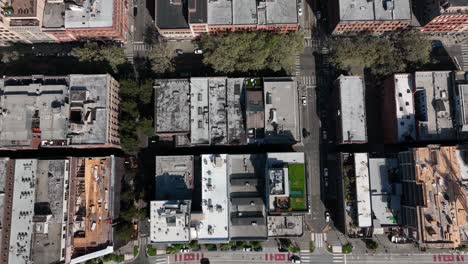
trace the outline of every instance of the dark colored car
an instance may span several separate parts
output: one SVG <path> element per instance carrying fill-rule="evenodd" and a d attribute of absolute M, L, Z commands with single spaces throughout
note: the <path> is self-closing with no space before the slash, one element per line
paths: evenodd
<path fill-rule="evenodd" d="M 200 264 L 210 264 L 210 262 L 208 258 L 203 258 L 200 260 Z"/>

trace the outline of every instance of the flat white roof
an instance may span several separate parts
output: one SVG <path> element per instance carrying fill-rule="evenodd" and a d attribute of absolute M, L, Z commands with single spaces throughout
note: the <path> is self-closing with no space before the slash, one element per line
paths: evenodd
<path fill-rule="evenodd" d="M 190 222 L 189 218 L 190 210 L 190 201 L 151 201 L 151 216 L 150 220 L 151 226 L 150 225 L 151 233 L 150 237 L 152 243 L 167 243 L 188 242 L 190 239 Z"/>
<path fill-rule="evenodd" d="M 15 161 L 15 165 L 14 186 L 12 202 L 11 223 L 11 228 L 9 246 L 9 252 L 8 263 L 25 263 L 29 262 L 31 251 L 31 241 L 33 229 L 33 221 L 35 198 L 35 190 L 37 163 L 37 159 L 20 159 Z"/>
<path fill-rule="evenodd" d="M 358 223 L 359 227 L 368 227 L 372 226 L 372 213 L 371 208 L 370 187 L 369 176 L 368 157 L 368 153 L 354 153 L 354 159 L 356 183 L 357 208 L 358 214 Z"/>
<path fill-rule="evenodd" d="M 204 219 L 200 221 L 198 228 L 198 239 L 203 240 L 224 241 L 229 239 L 229 234 L 228 229 L 229 219 L 227 183 L 227 154 L 213 155 L 201 155 L 202 161 L 202 210 L 204 217 Z"/>
<path fill-rule="evenodd" d="M 114 0 L 85 0 L 82 6 L 70 5 L 65 12 L 65 28 L 93 28 L 112 27 L 113 23 L 114 4 Z"/>
<path fill-rule="evenodd" d="M 279 153 L 273 152 L 271 153 L 267 153 L 268 163 L 269 164 L 274 164 L 276 159 L 279 163 L 304 163 L 305 159 L 304 158 L 304 153 L 302 152 L 287 152 Z"/>
<path fill-rule="evenodd" d="M 416 139 L 415 114 L 413 93 L 412 89 L 413 85 L 413 79 L 411 74 L 394 74 L 395 94 L 397 127 L 398 137 L 398 142 L 406 141 L 407 136 L 413 138 L 411 139 Z"/>

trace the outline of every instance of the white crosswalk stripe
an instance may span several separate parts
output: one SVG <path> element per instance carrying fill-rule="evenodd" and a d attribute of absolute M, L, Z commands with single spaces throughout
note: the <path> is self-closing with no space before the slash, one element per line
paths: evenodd
<path fill-rule="evenodd" d="M 167 262 L 167 257 L 165 256 L 157 256 L 155 262 L 155 263 L 160 264 L 166 264 Z"/>
<path fill-rule="evenodd" d="M 326 235 L 327 234 L 321 233 L 312 233 L 311 235 L 311 239 L 312 241 L 313 239 L 315 248 L 321 248 L 325 247 Z"/>
<path fill-rule="evenodd" d="M 333 263 L 341 263 L 345 262 L 345 261 L 344 257 L 345 258 L 343 254 L 334 254 L 333 257 Z"/>
<path fill-rule="evenodd" d="M 468 69 L 468 44 L 464 43 L 466 44 L 462 44 L 461 47 L 463 63 L 461 66 L 463 67 L 463 70 L 467 71 Z"/>
<path fill-rule="evenodd" d="M 137 43 L 134 43 L 134 51 L 149 51 L 153 48 L 149 45 L 144 43 L 139 42 L 135 42 Z"/>
<path fill-rule="evenodd" d="M 301 67 L 300 57 L 298 54 L 295 59 L 295 75 L 298 76 L 299 76 L 301 72 L 300 73 Z"/>

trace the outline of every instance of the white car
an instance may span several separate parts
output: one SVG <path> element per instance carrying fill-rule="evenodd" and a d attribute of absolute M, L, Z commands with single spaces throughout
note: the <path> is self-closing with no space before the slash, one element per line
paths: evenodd
<path fill-rule="evenodd" d="M 326 140 L 327 140 L 327 131 L 325 130 L 322 131 L 323 135 L 323 139 Z"/>
<path fill-rule="evenodd" d="M 195 49 L 194 52 L 196 54 L 203 54 L 203 50 L 201 49 Z"/>
<path fill-rule="evenodd" d="M 190 251 L 190 249 L 188 248 L 181 248 L 180 251 L 182 253 L 186 253 Z"/>
<path fill-rule="evenodd" d="M 292 257 L 291 255 L 290 261 L 291 259 L 291 263 L 301 263 L 300 257 L 294 255 Z"/>
<path fill-rule="evenodd" d="M 302 9 L 300 6 L 298 9 L 298 15 L 301 16 L 302 16 Z"/>
<path fill-rule="evenodd" d="M 244 247 L 243 250 L 244 252 L 248 252 L 252 251 L 252 247 Z"/>
<path fill-rule="evenodd" d="M 327 210 L 325 213 L 325 220 L 328 224 L 330 221 L 330 214 Z"/>
<path fill-rule="evenodd" d="M 305 106 L 307 105 L 307 98 L 304 96 L 301 97 L 302 105 Z"/>
<path fill-rule="evenodd" d="M 328 177 L 328 168 L 324 168 L 324 177 Z"/>

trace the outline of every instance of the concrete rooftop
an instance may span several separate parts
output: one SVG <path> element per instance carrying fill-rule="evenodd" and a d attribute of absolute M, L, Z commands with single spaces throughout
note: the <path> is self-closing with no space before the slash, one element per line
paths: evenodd
<path fill-rule="evenodd" d="M 84 0 L 81 5 L 71 4 L 67 4 L 67 8 L 65 12 L 65 28 L 104 28 L 113 26 L 114 14 L 114 0 Z"/>
<path fill-rule="evenodd" d="M 412 15 L 411 10 L 410 0 L 339 0 L 339 10 L 340 20 L 345 21 L 352 21 L 387 20 L 411 20 Z"/>
<path fill-rule="evenodd" d="M 190 130 L 190 112 L 189 101 L 190 89 L 189 80 L 185 79 L 167 79 L 163 80 L 155 80 L 155 118 L 156 134 L 161 133 L 188 133 Z"/>
<path fill-rule="evenodd" d="M 150 228 L 151 232 L 150 238 L 152 243 L 178 243 L 189 242 L 190 238 L 190 200 L 186 200 L 184 201 L 152 201 L 151 204 Z"/>
<path fill-rule="evenodd" d="M 194 181 L 194 156 L 156 156 L 155 181 L 155 189 L 156 191 L 155 196 L 156 200 L 189 200 L 192 196 Z"/>

